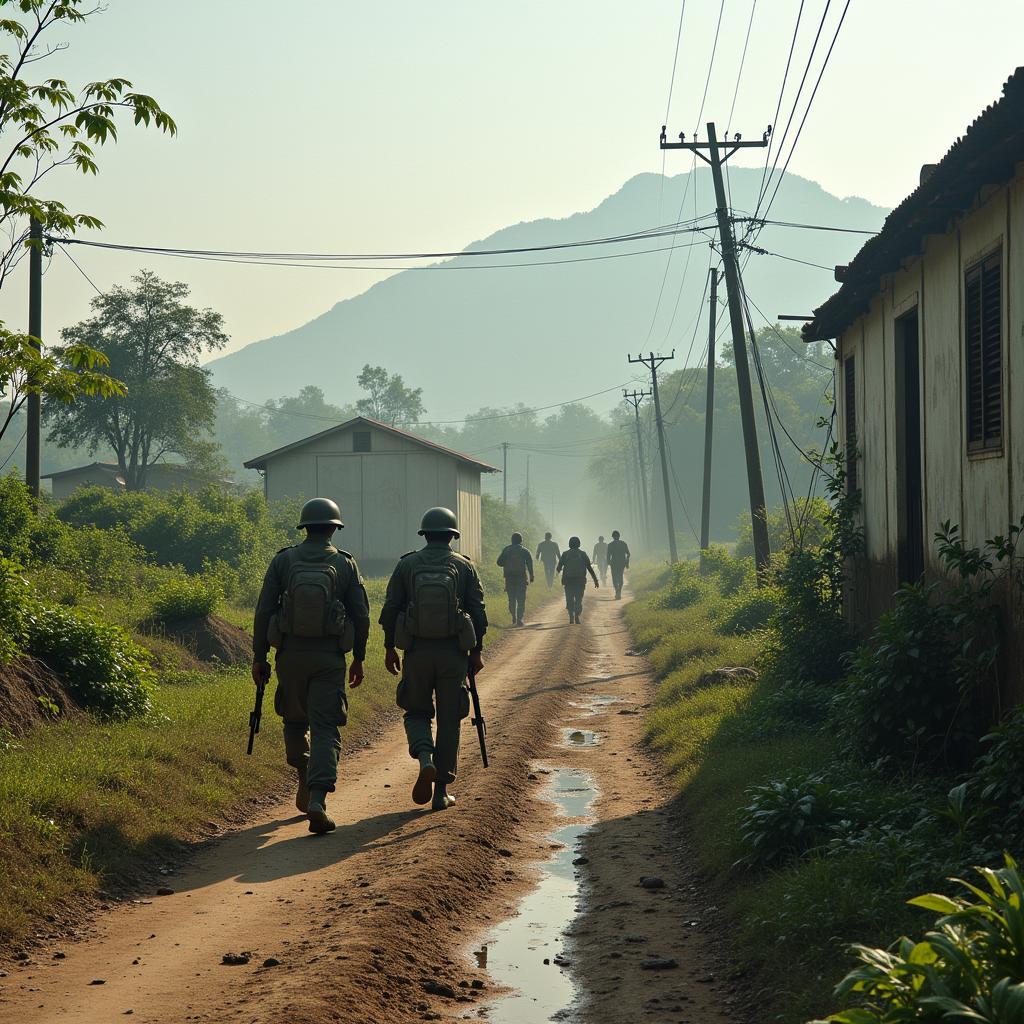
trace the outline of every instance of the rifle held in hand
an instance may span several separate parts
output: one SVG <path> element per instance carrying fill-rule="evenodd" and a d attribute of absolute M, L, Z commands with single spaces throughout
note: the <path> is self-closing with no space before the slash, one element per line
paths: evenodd
<path fill-rule="evenodd" d="M 261 680 L 256 686 L 256 691 L 254 707 L 249 716 L 249 734 L 246 754 L 251 755 L 253 752 L 253 748 L 255 735 L 260 731 L 260 727 L 262 714 L 262 707 L 266 682 Z"/>
<path fill-rule="evenodd" d="M 478 691 L 476 686 L 475 673 L 471 669 L 468 673 L 468 680 L 473 712 L 471 723 L 475 726 L 478 736 L 484 769 L 488 767 L 488 756 L 486 746 L 486 724 L 481 711 Z"/>

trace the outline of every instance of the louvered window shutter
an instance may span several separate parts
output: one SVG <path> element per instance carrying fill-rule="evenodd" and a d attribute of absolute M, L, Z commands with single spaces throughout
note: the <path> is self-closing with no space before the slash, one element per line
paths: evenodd
<path fill-rule="evenodd" d="M 981 451 L 1001 448 L 1002 442 L 1002 299 L 1001 254 L 994 254 L 967 272 L 965 276 L 965 345 L 966 367 L 968 451 Z"/>
<path fill-rule="evenodd" d="M 855 386 L 856 380 L 854 356 L 850 355 L 844 361 L 844 410 L 847 483 L 848 493 L 858 490 L 856 450 L 857 425 L 856 418 L 856 393 Z"/>

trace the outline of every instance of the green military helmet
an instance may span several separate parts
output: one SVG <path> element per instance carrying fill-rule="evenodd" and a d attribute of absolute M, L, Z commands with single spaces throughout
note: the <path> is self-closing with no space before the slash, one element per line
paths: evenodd
<path fill-rule="evenodd" d="M 456 537 L 460 537 L 456 515 L 450 509 L 443 507 L 434 507 L 427 510 L 423 515 L 418 533 L 423 535 L 429 532 L 434 533 L 449 533 Z"/>
<path fill-rule="evenodd" d="M 330 498 L 318 497 L 306 501 L 302 507 L 297 529 L 313 526 L 323 526 L 332 525 L 340 528 L 344 527 L 341 517 L 341 511 L 337 503 Z"/>

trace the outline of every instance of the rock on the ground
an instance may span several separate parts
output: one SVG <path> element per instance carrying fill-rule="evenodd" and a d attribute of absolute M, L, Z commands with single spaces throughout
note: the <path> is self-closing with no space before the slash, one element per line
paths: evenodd
<path fill-rule="evenodd" d="M 639 881 L 640 886 L 648 890 L 653 890 L 665 888 L 665 883 L 662 878 L 655 876 L 642 876 Z"/>
<path fill-rule="evenodd" d="M 641 969 L 646 970 L 668 970 L 678 968 L 679 965 L 677 960 L 673 958 L 652 958 L 641 962 Z"/>

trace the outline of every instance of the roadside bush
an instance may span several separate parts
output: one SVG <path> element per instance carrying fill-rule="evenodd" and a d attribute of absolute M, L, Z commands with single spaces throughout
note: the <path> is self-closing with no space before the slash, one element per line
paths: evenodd
<path fill-rule="evenodd" d="M 789 518 L 783 508 L 777 508 L 767 513 L 767 520 L 770 548 L 774 552 L 791 550 L 794 546 L 793 536 L 790 530 L 790 517 L 797 535 L 796 548 L 812 548 L 820 546 L 830 532 L 830 520 L 832 509 L 828 501 L 820 497 L 798 499 L 791 507 Z M 754 552 L 750 512 L 742 512 L 737 519 L 737 541 L 734 551 L 735 556 L 740 559 L 753 558 Z"/>
<path fill-rule="evenodd" d="M 701 555 L 700 563 L 702 575 L 714 577 L 723 596 L 730 596 L 742 588 L 754 582 L 755 575 L 753 557 L 733 557 L 725 546 L 711 544 Z"/>
<path fill-rule="evenodd" d="M 29 603 L 29 587 L 20 565 L 11 559 L 0 556 L 0 663 L 10 659 L 19 653 L 20 645 L 24 632 L 24 619 Z"/>
<path fill-rule="evenodd" d="M 904 937 L 888 950 L 857 945 L 852 948 L 861 963 L 836 987 L 836 998 L 857 1002 L 858 1006 L 832 1015 L 826 1021 L 842 1024 L 897 1024 L 903 1022 L 975 1021 L 981 1024 L 1012 1024 L 1021 1020 L 1024 1001 L 1024 886 L 1016 862 L 1008 855 L 1001 869 L 976 868 L 982 880 L 977 886 L 959 883 L 973 898 L 953 899 L 933 892 L 908 901 L 912 905 L 941 915 L 919 943 Z"/>
<path fill-rule="evenodd" d="M 671 567 L 665 589 L 660 601 L 661 608 L 678 610 L 685 609 L 707 600 L 717 593 L 716 585 L 710 580 L 701 576 L 698 568 L 694 562 L 678 562 Z"/>
<path fill-rule="evenodd" d="M 718 626 L 721 632 L 728 635 L 740 635 L 765 629 L 778 610 L 780 595 L 777 588 L 769 586 L 759 588 L 753 583 L 747 583 L 743 588 L 737 591 L 722 604 Z"/>
<path fill-rule="evenodd" d="M 983 738 L 985 749 L 976 762 L 971 773 L 971 789 L 994 820 L 991 825 L 1000 833 L 1018 840 L 1024 836 L 1024 706 L 1018 706 L 1010 712 L 990 734 Z"/>
<path fill-rule="evenodd" d="M 23 482 L 13 474 L 0 478 L 0 557 L 11 558 L 23 563 L 27 560 L 32 526 L 35 517 L 29 492 Z"/>
<path fill-rule="evenodd" d="M 27 652 L 44 660 L 62 679 L 71 697 L 82 707 L 104 718 L 122 720 L 146 713 L 150 707 L 150 681 L 145 652 L 135 644 L 117 627 L 96 621 L 87 615 L 61 607 L 33 608 L 24 617 L 25 647 Z"/>
<path fill-rule="evenodd" d="M 849 800 L 849 794 L 821 775 L 796 774 L 750 788 L 746 793 L 749 802 L 741 809 L 740 825 L 741 839 L 748 852 L 744 859 L 747 864 L 767 866 L 774 865 L 826 842 L 830 830 L 842 820 Z"/>
<path fill-rule="evenodd" d="M 221 599 L 221 591 L 216 581 L 194 576 L 181 575 L 166 581 L 158 587 L 153 600 L 153 614 L 158 619 L 165 622 L 213 614 Z"/>

